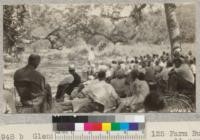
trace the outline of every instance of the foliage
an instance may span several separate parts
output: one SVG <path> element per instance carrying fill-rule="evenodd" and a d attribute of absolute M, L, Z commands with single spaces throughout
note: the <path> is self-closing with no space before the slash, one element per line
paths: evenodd
<path fill-rule="evenodd" d="M 168 35 L 167 27 L 165 19 L 165 15 L 164 11 L 159 10 L 155 12 L 151 12 L 151 14 L 146 15 L 144 20 L 142 22 L 138 28 L 136 36 L 134 39 L 137 42 L 146 42 L 152 44 L 159 44 L 169 42 Z"/>
<path fill-rule="evenodd" d="M 180 29 L 182 37 L 182 41 L 185 42 L 194 42 L 195 40 L 195 35 L 196 31 L 195 27 L 196 19 L 195 21 L 196 13 L 195 15 L 196 10 L 195 9 L 195 5 L 182 5 L 178 7 L 176 11 L 177 15 L 177 19 L 178 19 L 180 25 Z"/>
<path fill-rule="evenodd" d="M 7 50 L 15 45 L 21 39 L 27 39 L 33 41 L 41 38 L 36 38 L 32 36 L 31 32 L 38 27 L 42 27 L 50 30 L 46 37 L 52 44 L 53 48 L 60 48 L 64 46 L 70 48 L 75 46 L 79 38 L 81 38 L 88 44 L 97 46 L 103 42 L 107 44 L 110 43 L 116 44 L 120 42 L 124 44 L 131 44 L 139 42 L 145 42 L 151 44 L 158 44 L 169 43 L 167 27 L 166 25 L 164 9 L 160 8 L 153 10 L 154 5 L 133 5 L 129 15 L 125 16 L 120 16 L 124 8 L 130 7 L 130 5 L 123 5 L 115 4 L 113 5 L 61 5 L 31 5 L 9 6 L 4 6 L 4 37 L 6 41 L 4 47 Z M 181 5 L 177 7 L 177 17 L 179 22 L 182 35 L 182 42 L 194 42 L 195 38 L 195 11 L 193 5 Z M 100 11 L 100 13 L 95 15 L 90 11 L 96 11 Z M 53 42 L 51 38 L 57 38 Z M 146 8 L 148 12 L 143 12 Z"/>
<path fill-rule="evenodd" d="M 25 7 L 23 5 L 19 5 L 13 6 L 5 5 L 3 8 L 4 15 L 3 16 L 3 21 L 4 19 L 3 26 L 4 44 L 4 51 L 11 54 L 12 48 L 19 39 L 20 38 L 23 36 L 23 32 L 24 30 L 23 25 L 24 21 L 23 21 L 26 11 Z"/>

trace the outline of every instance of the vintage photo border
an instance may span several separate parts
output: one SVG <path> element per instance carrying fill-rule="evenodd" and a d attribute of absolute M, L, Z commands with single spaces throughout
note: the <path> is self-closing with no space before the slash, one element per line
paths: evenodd
<path fill-rule="evenodd" d="M 65 4 L 69 3 L 82 4 L 98 3 L 97 4 L 105 3 L 103 4 L 121 3 L 125 4 L 130 3 L 170 3 L 174 3 L 193 2 L 196 6 L 196 38 L 195 42 L 196 56 L 197 61 L 196 66 L 197 64 L 196 93 L 196 113 L 143 113 L 140 115 L 145 114 L 146 120 L 146 121 L 150 121 L 154 122 L 159 121 L 200 121 L 200 74 L 199 76 L 200 70 L 200 17 L 200 0 L 189 0 L 191 1 L 185 0 L 0 0 L 0 54 L 0 104 L 1 106 L 1 102 L 2 98 L 1 99 L 3 88 L 3 64 L 4 66 L 3 57 L 3 5 L 25 4 Z M 0 124 L 6 124 L 27 123 L 51 123 L 52 115 L 53 114 L 0 114 Z M 73 113 L 69 113 L 65 114 L 59 114 L 62 115 L 73 115 L 75 114 Z M 97 115 L 93 114 L 81 113 L 81 115 Z M 97 114 L 99 115 L 111 115 L 109 114 Z M 121 115 L 125 115 L 127 113 L 120 113 L 120 114 Z M 131 113 L 131 115 L 138 114 L 140 113 Z M 113 114 L 112 112 L 112 115 L 120 115 L 119 114 L 114 114 Z M 76 114 L 74 115 L 79 115 L 80 114 Z"/>

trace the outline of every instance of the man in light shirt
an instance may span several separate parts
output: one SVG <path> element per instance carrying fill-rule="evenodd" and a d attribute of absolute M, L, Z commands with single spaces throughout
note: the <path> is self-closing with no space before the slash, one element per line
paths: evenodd
<path fill-rule="evenodd" d="M 184 94 L 190 97 L 193 97 L 190 99 L 194 100 L 195 98 L 195 79 L 191 69 L 190 68 L 188 64 L 186 64 L 183 57 L 178 57 L 174 59 L 174 69 L 171 70 L 169 74 L 169 86 L 171 89 L 172 90 L 178 91 L 179 93 Z"/>
<path fill-rule="evenodd" d="M 92 65 L 94 63 L 95 59 L 94 49 L 95 48 L 91 47 L 88 52 L 88 61 L 89 65 Z"/>
<path fill-rule="evenodd" d="M 148 85 L 146 81 L 138 78 L 139 74 L 137 70 L 133 70 L 131 73 L 132 82 L 130 84 L 130 90 L 132 95 L 131 96 L 124 99 L 121 99 L 121 102 L 118 108 L 115 112 L 118 113 L 122 111 L 125 107 L 129 107 L 130 108 L 130 112 L 135 112 L 138 108 L 138 106 L 139 108 L 141 104 L 142 105 L 146 97 L 150 92 L 149 86 Z"/>
<path fill-rule="evenodd" d="M 82 90 L 82 93 L 91 100 L 91 102 L 87 102 L 89 103 L 83 107 L 78 111 L 79 113 L 84 112 L 93 112 L 95 111 L 107 113 L 107 112 L 111 112 L 117 108 L 119 102 L 119 98 L 113 87 L 105 81 L 106 75 L 105 71 L 100 71 L 98 74 L 98 80 L 96 80 L 93 82 L 92 82 Z"/>

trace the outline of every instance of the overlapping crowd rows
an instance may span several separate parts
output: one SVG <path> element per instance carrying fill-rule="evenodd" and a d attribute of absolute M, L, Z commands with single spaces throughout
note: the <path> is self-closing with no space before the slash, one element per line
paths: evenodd
<path fill-rule="evenodd" d="M 35 69 L 40 65 L 41 59 L 39 55 L 33 54 L 29 56 L 28 63 L 26 66 L 16 71 L 14 75 L 14 84 L 17 92 L 20 98 L 20 101 L 23 113 L 42 113 L 51 110 L 56 103 L 60 105 L 59 109 L 63 112 L 67 111 L 70 112 L 84 113 L 99 112 L 104 113 L 113 112 L 117 113 L 122 112 L 138 112 L 161 111 L 163 110 L 166 104 L 162 99 L 162 96 L 166 94 L 171 94 L 178 93 L 188 97 L 193 102 L 195 102 L 195 88 L 196 66 L 195 58 L 191 51 L 184 55 L 179 54 L 172 57 L 169 53 L 164 52 L 160 55 L 156 54 L 140 56 L 131 58 L 127 57 L 126 59 L 112 60 L 112 62 L 103 62 L 99 64 L 95 64 L 95 56 L 90 49 L 88 60 L 87 80 L 84 80 L 76 71 L 76 67 L 72 64 L 68 66 L 69 75 L 63 75 L 64 79 L 59 83 L 58 82 L 57 91 L 55 97 L 52 97 L 51 88 L 43 75 Z"/>

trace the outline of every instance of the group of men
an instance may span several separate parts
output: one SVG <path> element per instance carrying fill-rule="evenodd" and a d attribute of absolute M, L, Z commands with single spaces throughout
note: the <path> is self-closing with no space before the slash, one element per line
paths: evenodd
<path fill-rule="evenodd" d="M 70 74 L 58 84 L 57 91 L 55 97 L 56 102 L 65 102 L 66 97 L 71 101 L 72 111 L 82 113 L 97 112 L 134 112 L 144 110 L 149 111 L 153 110 L 159 106 L 161 106 L 160 104 L 156 105 L 154 104 L 158 98 L 151 98 L 153 97 L 169 91 L 177 91 L 181 93 L 194 95 L 195 91 L 195 58 L 190 51 L 187 56 L 178 56 L 172 60 L 169 54 L 165 52 L 160 56 L 156 54 L 136 57 L 118 61 L 114 60 L 109 64 L 95 64 L 92 57 L 93 62 L 89 62 L 88 73 L 88 77 L 87 81 L 83 81 L 77 72 L 74 65 L 70 65 L 68 70 Z M 20 100 L 24 108 L 30 108 L 25 113 L 44 112 L 51 109 L 53 99 L 50 86 L 46 81 L 44 76 L 36 70 L 41 60 L 40 56 L 32 54 L 28 60 L 28 65 L 16 71 L 14 75 L 14 84 L 20 97 Z M 75 99 L 78 105 L 77 99 L 79 99 L 80 103 L 79 107 L 75 111 L 73 102 Z"/>

